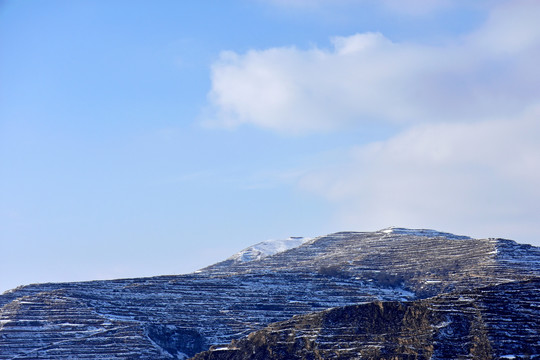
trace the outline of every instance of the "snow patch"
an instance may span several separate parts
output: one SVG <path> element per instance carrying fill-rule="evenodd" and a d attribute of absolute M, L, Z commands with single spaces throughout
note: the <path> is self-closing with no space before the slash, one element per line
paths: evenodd
<path fill-rule="evenodd" d="M 249 247 L 230 257 L 228 260 L 233 260 L 239 262 L 248 262 L 257 260 L 283 252 L 300 246 L 313 238 L 295 237 L 297 236 L 286 239 L 264 241 Z"/>
<path fill-rule="evenodd" d="M 2 320 L 4 319 L 0 320 L 0 329 L 6 324 L 11 323 L 12 321 L 8 319 L 6 320 Z"/>
<path fill-rule="evenodd" d="M 400 234 L 417 236 L 430 237 L 443 237 L 451 239 L 463 240 L 472 239 L 471 237 L 442 232 L 430 229 L 412 229 L 396 227 L 391 227 L 384 229 L 380 230 L 379 232 L 387 234 Z"/>
<path fill-rule="evenodd" d="M 180 360 L 190 359 L 188 358 L 190 357 L 186 354 L 182 352 L 178 351 L 176 355 L 176 358 Z"/>
<path fill-rule="evenodd" d="M 446 327 L 452 323 L 448 321 L 444 321 L 438 324 L 432 325 L 432 327 L 439 329 Z"/>

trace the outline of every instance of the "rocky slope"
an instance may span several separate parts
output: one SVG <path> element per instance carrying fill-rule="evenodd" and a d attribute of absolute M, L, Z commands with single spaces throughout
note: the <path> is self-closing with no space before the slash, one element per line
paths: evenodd
<path fill-rule="evenodd" d="M 342 232 L 309 240 L 287 241 L 299 246 L 280 252 L 268 252 L 268 244 L 254 248 L 250 256 L 236 256 L 192 274 L 135 279 L 70 283 L 35 284 L 15 289 L 0 296 L 0 359 L 98 359 L 183 359 L 201 352 L 216 344 L 225 344 L 276 322 L 286 321 L 294 316 L 362 303 L 393 304 L 405 307 L 434 295 L 528 280 L 540 275 L 540 249 L 501 239 L 476 239 L 428 230 L 413 230 L 394 228 L 375 232 Z"/>
<path fill-rule="evenodd" d="M 518 358 L 523 359 L 540 358 L 540 277 L 532 280 L 515 282 L 456 293 L 441 295 L 428 299 L 405 302 L 377 302 L 334 308 L 320 312 L 298 316 L 286 321 L 272 324 L 264 329 L 251 334 L 226 346 L 219 346 L 195 356 L 194 360 L 268 359 L 318 359 L 459 359 L 463 358 L 484 359 Z"/>

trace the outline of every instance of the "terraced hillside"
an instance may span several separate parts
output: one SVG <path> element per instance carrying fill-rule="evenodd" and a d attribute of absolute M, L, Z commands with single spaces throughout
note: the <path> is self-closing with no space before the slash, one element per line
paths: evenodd
<path fill-rule="evenodd" d="M 275 322 L 288 320 L 296 315 L 322 311 L 329 308 L 378 301 L 393 301 L 399 303 L 445 293 L 526 280 L 540 275 L 540 249 L 501 239 L 476 239 L 428 230 L 413 230 L 395 228 L 374 232 L 343 232 L 320 237 L 304 242 L 298 241 L 295 248 L 263 256 L 234 256 L 227 260 L 191 274 L 105 281 L 39 284 L 17 288 L 0 296 L 0 359 L 99 359 L 183 359 L 208 349 L 212 345 L 228 343 Z"/>
<path fill-rule="evenodd" d="M 540 277 L 532 280 L 513 282 L 456 293 L 446 294 L 427 299 L 405 302 L 377 302 L 334 308 L 319 312 L 294 317 L 287 321 L 276 323 L 225 346 L 218 346 L 195 356 L 194 360 L 223 360 L 242 359 L 263 360 L 284 359 L 295 360 L 312 359 L 316 360 L 331 359 L 462 359 L 532 359 L 540 356 Z"/>

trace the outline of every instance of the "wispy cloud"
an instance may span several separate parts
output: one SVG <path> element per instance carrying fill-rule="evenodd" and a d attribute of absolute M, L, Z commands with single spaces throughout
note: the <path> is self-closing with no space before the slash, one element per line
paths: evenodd
<path fill-rule="evenodd" d="M 540 181 L 540 122 L 540 107 L 517 118 L 493 120 L 476 123 L 431 124 L 416 126 L 388 140 L 354 148 L 350 152 L 348 162 L 342 166 L 327 166 L 304 176 L 298 183 L 302 189 L 316 193 L 339 205 L 341 211 L 338 217 L 341 226 L 355 228 L 379 228 L 394 224 L 418 227 L 431 227 L 464 232 L 478 236 L 498 236 L 519 237 L 525 241 L 534 241 L 540 234 L 537 225 L 540 221 L 540 190 L 537 185 Z"/>
<path fill-rule="evenodd" d="M 451 7 L 457 0 L 259 0 L 267 3 L 284 8 L 289 8 L 307 10 L 319 9 L 339 5 L 337 6 L 364 5 L 372 5 L 381 6 L 389 10 L 401 13 L 413 15 L 422 15 Z"/>
<path fill-rule="evenodd" d="M 396 43 L 378 33 L 367 33 L 332 38 L 332 49 L 316 48 L 302 50 L 294 47 L 253 50 L 243 54 L 224 52 L 212 68 L 212 87 L 209 97 L 214 113 L 209 121 L 215 125 L 227 127 L 250 124 L 278 132 L 297 133 L 332 130 L 377 121 L 397 123 L 467 120 L 477 121 L 499 115 L 512 115 L 540 98 L 540 72 L 534 60 L 540 58 L 540 29 L 535 21 L 540 13 L 540 2 L 526 1 L 506 2 L 494 9 L 485 24 L 472 34 L 457 39 L 442 46 L 429 46 L 410 43 Z"/>
<path fill-rule="evenodd" d="M 254 50 L 244 53 L 224 52 L 212 68 L 212 89 L 209 96 L 214 112 L 213 125 L 225 127 L 249 125 L 287 134 L 325 133 L 378 122 L 398 124 L 403 131 L 388 139 L 375 143 L 359 145 L 351 150 L 346 160 L 336 159 L 341 165 L 326 165 L 292 179 L 302 189 L 322 196 L 340 208 L 338 219 L 345 228 L 375 229 L 391 225 L 434 227 L 481 236 L 506 236 L 532 242 L 540 237 L 540 191 L 537 185 L 540 181 L 540 69 L 536 63 L 540 55 L 540 27 L 536 26 L 540 13 L 540 2 L 532 0 L 496 1 L 484 23 L 473 32 L 450 40 L 444 45 L 435 46 L 393 41 L 379 33 L 365 33 L 331 39 L 331 48 L 316 47 L 305 50 L 294 47 Z"/>

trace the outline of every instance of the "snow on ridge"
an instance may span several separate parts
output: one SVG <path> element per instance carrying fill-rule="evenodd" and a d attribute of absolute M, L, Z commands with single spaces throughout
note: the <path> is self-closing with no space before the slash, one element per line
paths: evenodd
<path fill-rule="evenodd" d="M 239 262 L 248 262 L 257 260 L 283 252 L 300 246 L 313 238 L 300 237 L 294 236 L 287 239 L 269 240 L 258 243 L 243 250 L 230 257 L 228 260 L 233 260 Z"/>
<path fill-rule="evenodd" d="M 469 236 L 457 235 L 453 234 L 430 229 L 412 229 L 396 227 L 391 227 L 378 231 L 387 234 L 399 234 L 419 236 L 428 237 L 445 237 L 445 238 L 462 240 L 473 239 Z"/>

